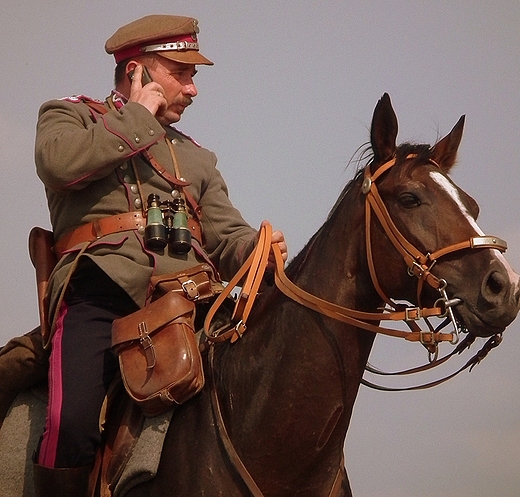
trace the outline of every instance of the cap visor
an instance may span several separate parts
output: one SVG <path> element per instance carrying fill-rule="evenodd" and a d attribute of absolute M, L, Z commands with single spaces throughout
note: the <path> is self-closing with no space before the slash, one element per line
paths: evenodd
<path fill-rule="evenodd" d="M 168 51 L 156 52 L 156 55 L 159 55 L 170 60 L 182 63 L 198 65 L 213 65 L 214 63 L 195 50 L 188 50 L 183 52 L 177 51 Z"/>

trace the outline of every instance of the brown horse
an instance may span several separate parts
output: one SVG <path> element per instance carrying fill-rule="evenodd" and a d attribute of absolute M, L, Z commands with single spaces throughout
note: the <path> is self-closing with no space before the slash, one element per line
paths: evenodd
<path fill-rule="evenodd" d="M 238 342 L 213 345 L 211 368 L 215 378 L 203 392 L 176 410 L 166 437 L 157 477 L 130 490 L 127 497 L 154 496 L 239 496 L 258 495 L 282 497 L 351 496 L 351 491 L 343 461 L 344 443 L 358 389 L 375 336 L 371 330 L 323 315 L 290 299 L 274 287 L 260 296 L 250 317 L 246 334 Z M 404 144 L 396 147 L 397 119 L 386 93 L 375 108 L 371 130 L 372 161 L 347 185 L 325 223 L 287 268 L 287 275 L 299 287 L 327 301 L 364 312 L 377 312 L 387 299 L 405 300 L 416 306 L 436 307 L 440 295 L 454 306 L 447 310 L 462 329 L 481 338 L 502 332 L 516 316 L 519 309 L 518 278 L 494 244 L 504 250 L 501 240 L 484 236 L 476 223 L 479 208 L 474 200 L 451 181 L 448 175 L 455 161 L 463 129 L 463 117 L 449 134 L 434 146 Z M 377 206 L 367 209 L 367 198 L 377 176 L 377 190 L 391 227 L 385 230 L 374 214 L 365 227 L 367 212 L 377 211 Z M 213 414 L 212 388 L 218 399 L 221 420 Z M 426 346 L 432 346 L 434 333 L 420 335 Z M 222 421 L 230 438 L 226 439 L 216 425 Z M 402 236 L 404 249 L 395 241 Z M 239 463 L 230 455 L 235 449 Z M 249 474 L 254 484 L 246 484 Z"/>

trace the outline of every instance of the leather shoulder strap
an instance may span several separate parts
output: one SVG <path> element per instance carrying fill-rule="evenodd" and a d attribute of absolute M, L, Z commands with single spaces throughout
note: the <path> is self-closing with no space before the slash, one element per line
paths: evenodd
<path fill-rule="evenodd" d="M 109 110 L 102 102 L 91 100 L 82 99 L 81 101 L 94 111 L 99 114 L 106 114 Z"/>

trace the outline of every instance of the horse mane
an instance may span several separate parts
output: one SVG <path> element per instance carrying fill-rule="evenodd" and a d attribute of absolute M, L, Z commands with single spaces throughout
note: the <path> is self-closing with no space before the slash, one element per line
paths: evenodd
<path fill-rule="evenodd" d="M 314 234 L 298 254 L 292 259 L 287 268 L 289 274 L 296 274 L 306 258 L 308 251 L 316 239 L 328 226 L 335 214 L 343 204 L 345 199 L 353 188 L 364 174 L 366 167 L 370 167 L 374 160 L 374 154 L 371 146 L 368 142 L 358 148 L 346 166 L 347 169 L 351 163 L 357 165 L 353 178 L 347 182 L 337 200 L 331 209 L 323 225 Z M 399 145 L 396 149 L 395 155 L 397 167 L 404 162 L 410 154 L 416 155 L 409 167 L 415 167 L 426 163 L 431 157 L 433 147 L 428 144 L 418 144 L 406 142 Z"/>

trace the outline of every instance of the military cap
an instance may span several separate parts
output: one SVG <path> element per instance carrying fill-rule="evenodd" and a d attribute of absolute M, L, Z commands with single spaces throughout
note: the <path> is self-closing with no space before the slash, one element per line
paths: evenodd
<path fill-rule="evenodd" d="M 149 15 L 125 25 L 118 29 L 105 43 L 106 52 L 114 55 L 117 63 L 139 55 L 156 54 L 174 61 L 190 64 L 199 64 L 212 65 L 214 64 L 200 53 L 197 35 L 199 31 L 197 20 L 191 17 L 168 15 Z"/>

